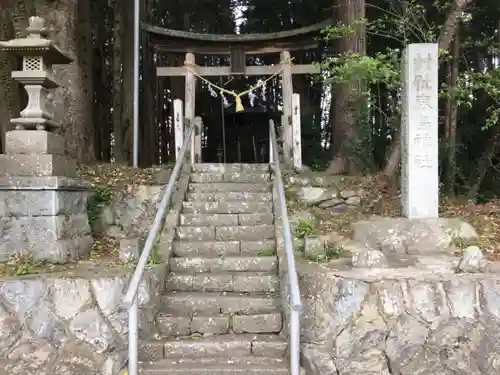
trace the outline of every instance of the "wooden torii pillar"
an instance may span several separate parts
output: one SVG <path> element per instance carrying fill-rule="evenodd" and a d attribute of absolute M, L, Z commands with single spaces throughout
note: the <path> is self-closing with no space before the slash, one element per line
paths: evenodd
<path fill-rule="evenodd" d="M 302 168 L 301 145 L 300 110 L 300 95 L 293 93 L 292 75 L 297 74 L 320 74 L 320 68 L 312 64 L 290 64 L 291 59 L 289 51 L 281 51 L 281 57 L 282 71 L 281 75 L 283 96 L 283 114 L 282 118 L 283 134 L 284 162 L 297 168 Z M 194 67 L 195 57 L 193 53 L 186 53 L 186 62 L 191 64 L 190 69 L 195 70 L 197 74 L 204 77 L 240 75 L 249 76 L 271 76 L 279 70 L 278 66 L 267 65 L 261 66 L 244 66 L 244 50 L 238 51 L 231 50 L 231 66 L 207 67 Z M 195 123 L 195 110 L 196 76 L 185 67 L 157 67 L 157 77 L 185 76 L 185 104 L 184 115 L 191 125 Z M 201 124 L 196 120 L 195 136 L 191 148 L 191 161 L 196 162 L 201 162 Z"/>

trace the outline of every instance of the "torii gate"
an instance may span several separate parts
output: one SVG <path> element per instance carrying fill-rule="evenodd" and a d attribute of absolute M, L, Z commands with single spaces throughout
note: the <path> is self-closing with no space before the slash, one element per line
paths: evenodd
<path fill-rule="evenodd" d="M 178 99 L 174 101 L 175 141 L 177 151 L 182 143 L 184 118 L 193 124 L 195 120 L 195 99 L 196 77 L 194 73 L 202 77 L 217 76 L 249 75 L 268 76 L 274 75 L 279 69 L 282 80 L 283 114 L 282 118 L 283 134 L 284 162 L 297 168 L 302 168 L 301 144 L 300 95 L 293 93 L 292 74 L 320 74 L 320 68 L 312 64 L 291 64 L 291 58 L 290 51 L 317 48 L 318 44 L 311 36 L 331 24 L 331 19 L 318 24 L 294 30 L 264 34 L 203 34 L 162 28 L 145 24 L 141 27 L 148 33 L 159 51 L 180 52 L 187 52 L 185 60 L 187 65 L 180 67 L 157 67 L 157 77 L 185 76 L 185 106 L 183 112 L 182 101 Z M 208 67 L 199 67 L 195 65 L 195 53 L 220 55 L 225 54 L 230 54 L 230 66 Z M 245 66 L 246 55 L 258 55 L 280 53 L 281 66 Z M 196 130 L 191 149 L 192 160 L 197 162 L 201 161 L 201 137 L 200 130 Z M 195 124 L 198 128 L 202 124 Z"/>

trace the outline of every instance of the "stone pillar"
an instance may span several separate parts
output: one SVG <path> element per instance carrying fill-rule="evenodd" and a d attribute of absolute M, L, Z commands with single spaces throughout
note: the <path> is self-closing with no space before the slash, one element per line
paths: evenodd
<path fill-rule="evenodd" d="M 403 104 L 401 141 L 402 153 L 402 191 L 401 198 L 403 216 L 410 219 L 429 219 L 438 217 L 439 201 L 438 146 L 438 44 L 410 44 L 404 52 L 403 65 L 404 86 L 402 92 L 402 100 Z"/>
<path fill-rule="evenodd" d="M 292 97 L 293 93 L 292 72 L 290 63 L 291 59 L 291 54 L 287 51 L 283 51 L 280 56 L 283 70 L 281 75 L 282 79 L 283 114 L 282 116 L 283 140 L 283 146 L 284 162 L 289 166 L 293 166 L 293 149 L 292 142 L 293 138 L 291 129 L 292 115 Z"/>
<path fill-rule="evenodd" d="M 52 64 L 69 64 L 72 60 L 61 51 L 51 40 L 47 39 L 43 19 L 39 17 L 31 17 L 27 31 L 28 37 L 0 43 L 1 49 L 21 57 L 23 70 L 12 72 L 12 77 L 24 86 L 28 94 L 28 105 L 21 113 L 21 117 L 10 120 L 15 129 L 6 133 L 6 154 L 0 155 L 0 261 L 4 261 L 17 252 L 29 252 L 35 259 L 56 262 L 72 261 L 91 250 L 92 242 L 87 214 L 87 201 L 90 185 L 81 179 L 76 179 L 76 161 L 66 156 L 63 137 L 55 132 L 61 125 L 53 121 L 53 115 L 49 101 L 52 91 L 59 86 L 52 73 Z"/>

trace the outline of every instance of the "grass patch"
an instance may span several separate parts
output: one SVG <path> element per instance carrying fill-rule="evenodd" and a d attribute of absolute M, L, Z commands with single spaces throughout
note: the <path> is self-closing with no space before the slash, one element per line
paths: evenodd
<path fill-rule="evenodd" d="M 317 263 L 324 263 L 328 262 L 332 260 L 339 259 L 346 255 L 345 249 L 340 245 L 331 245 L 325 244 L 324 252 L 319 253 L 315 254 L 310 254 L 306 256 L 307 260 Z"/>
<path fill-rule="evenodd" d="M 295 237 L 299 238 L 303 238 L 314 234 L 316 230 L 314 222 L 309 220 L 299 220 L 299 221 L 296 228 L 295 229 Z"/>
<path fill-rule="evenodd" d="M 270 247 L 268 248 L 264 248 L 260 250 L 259 249 L 258 255 L 261 256 L 272 256 L 276 255 L 276 250 Z"/>

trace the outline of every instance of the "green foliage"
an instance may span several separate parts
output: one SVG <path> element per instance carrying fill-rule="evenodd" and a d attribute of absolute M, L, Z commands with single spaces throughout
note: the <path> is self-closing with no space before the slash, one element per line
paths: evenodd
<path fill-rule="evenodd" d="M 105 185 L 97 185 L 93 187 L 93 191 L 88 201 L 87 206 L 87 211 L 89 219 L 90 224 L 94 223 L 99 217 L 104 207 L 109 204 L 113 196 L 113 194 L 109 187 Z"/>
<path fill-rule="evenodd" d="M 264 248 L 260 250 L 259 249 L 258 255 L 261 256 L 272 256 L 276 255 L 276 253 L 275 249 L 271 248 Z"/>
<path fill-rule="evenodd" d="M 325 244 L 324 252 L 309 255 L 307 258 L 310 261 L 317 263 L 324 263 L 336 259 L 343 257 L 345 253 L 345 249 L 340 245 L 335 245 Z"/>
<path fill-rule="evenodd" d="M 158 243 L 154 244 L 148 258 L 148 265 L 152 266 L 155 265 L 159 264 L 162 262 L 162 258 L 160 252 L 160 248 Z"/>
<path fill-rule="evenodd" d="M 6 274 L 10 276 L 22 276 L 34 273 L 36 268 L 42 266 L 44 263 L 40 261 L 36 261 L 33 257 L 31 253 L 25 251 L 21 252 L 15 253 L 9 257 L 9 260 L 5 266 L 6 270 Z"/>
<path fill-rule="evenodd" d="M 297 226 L 295 230 L 295 236 L 298 238 L 303 238 L 310 235 L 314 234 L 316 229 L 314 224 L 312 221 L 304 220 L 300 220 L 297 225 Z"/>
<path fill-rule="evenodd" d="M 373 15 L 368 19 L 358 19 L 350 25 L 336 24 L 323 30 L 323 39 L 330 41 L 353 35 L 364 27 L 369 42 L 366 56 L 351 52 L 331 54 L 320 65 L 326 73 L 326 82 L 331 83 L 334 88 L 342 85 L 353 89 L 350 95 L 351 105 L 358 120 L 359 142 L 347 145 L 350 153 L 349 158 L 366 170 L 372 169 L 377 166 L 369 163 L 375 146 L 373 137 L 374 131 L 379 133 L 382 140 L 389 134 L 394 134 L 399 127 L 402 109 L 400 99 L 402 84 L 401 64 L 402 60 L 402 52 L 407 44 L 437 42 L 444 22 L 453 3 L 449 0 L 440 0 L 429 2 L 412 0 L 404 3 L 385 3 L 382 7 L 379 2 L 367 4 L 367 15 Z M 450 99 L 457 105 L 459 120 L 458 136 L 455 153 L 460 156 L 464 152 L 464 158 L 451 166 L 454 170 L 460 161 L 464 174 L 457 170 L 453 172 L 459 180 L 463 181 L 475 176 L 468 171 L 477 169 L 477 165 L 470 166 L 470 152 L 478 152 L 472 148 L 465 148 L 460 144 L 461 130 L 487 142 L 491 141 L 484 136 L 476 135 L 498 125 L 500 117 L 500 68 L 497 62 L 488 62 L 495 56 L 499 56 L 497 18 L 491 16 L 492 29 L 486 30 L 482 20 L 490 17 L 487 4 L 483 4 L 462 14 L 462 27 L 470 34 L 464 34 L 461 30 L 461 52 L 457 84 L 452 87 L 447 87 L 448 77 L 442 73 L 452 58 L 449 51 L 440 50 L 440 85 L 439 89 L 440 107 L 444 108 L 445 101 Z M 374 117 L 384 119 L 382 128 L 373 122 Z M 473 123 L 466 122 L 464 127 L 460 122 L 465 118 L 472 118 Z M 440 121 L 444 122 L 445 117 L 443 111 L 440 115 Z M 381 95 L 388 99 L 381 101 Z"/>

